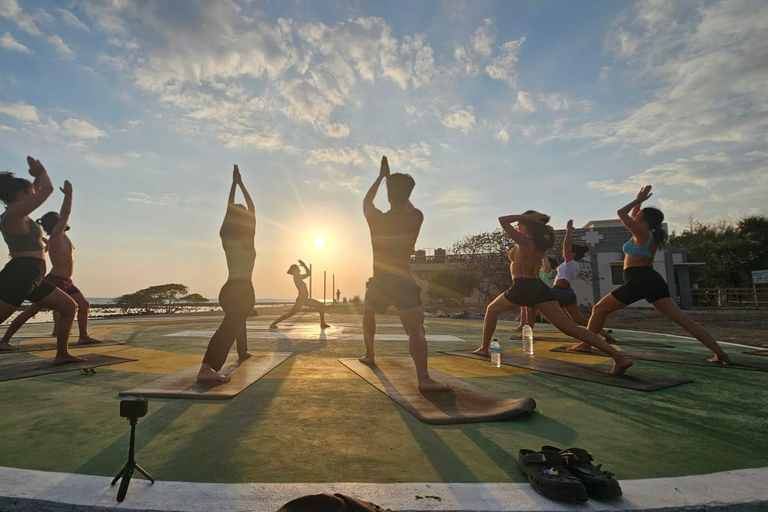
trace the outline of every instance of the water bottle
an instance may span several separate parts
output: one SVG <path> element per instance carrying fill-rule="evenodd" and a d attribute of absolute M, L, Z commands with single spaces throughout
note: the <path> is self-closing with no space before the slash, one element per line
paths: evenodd
<path fill-rule="evenodd" d="M 491 361 L 493 366 L 500 369 L 501 363 L 501 357 L 500 359 L 501 352 L 500 345 L 498 339 L 494 338 L 491 343 L 490 346 Z"/>
<path fill-rule="evenodd" d="M 534 355 L 533 346 L 533 328 L 529 325 L 525 325 L 522 331 L 523 349 L 524 355 Z"/>

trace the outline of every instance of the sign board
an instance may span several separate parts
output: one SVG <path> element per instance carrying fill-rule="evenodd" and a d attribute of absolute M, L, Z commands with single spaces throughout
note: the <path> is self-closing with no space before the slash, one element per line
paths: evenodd
<path fill-rule="evenodd" d="M 768 270 L 757 270 L 752 272 L 752 280 L 754 285 L 761 284 L 768 284 Z"/>

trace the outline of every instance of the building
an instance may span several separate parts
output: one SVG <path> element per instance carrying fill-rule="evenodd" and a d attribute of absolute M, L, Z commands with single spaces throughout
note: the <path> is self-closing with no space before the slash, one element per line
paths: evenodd
<path fill-rule="evenodd" d="M 574 243 L 587 245 L 590 249 L 582 262 L 582 275 L 572 285 L 581 305 L 591 306 L 603 296 L 611 292 L 623 284 L 623 255 L 621 247 L 632 235 L 618 220 L 589 221 L 584 227 L 574 230 L 572 237 Z M 688 262 L 684 253 L 668 246 L 655 254 L 654 267 L 664 278 L 668 284 L 671 295 L 683 309 L 690 309 L 693 305 L 689 267 L 701 264 Z M 411 271 L 422 288 L 423 300 L 429 302 L 429 276 L 438 271 L 452 268 L 451 261 L 453 257 L 443 249 L 427 250 L 416 250 L 411 263 Z M 559 259 L 565 230 L 556 230 L 557 243 L 549 253 Z M 476 289 L 473 294 L 465 299 L 465 303 L 476 304 L 481 301 L 481 294 Z M 643 299 L 632 306 L 649 307 L 648 303 Z"/>

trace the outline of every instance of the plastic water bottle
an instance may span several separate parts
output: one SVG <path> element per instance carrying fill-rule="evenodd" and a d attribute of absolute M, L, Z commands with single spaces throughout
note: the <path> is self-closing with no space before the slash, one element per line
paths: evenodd
<path fill-rule="evenodd" d="M 490 346 L 491 361 L 493 366 L 500 369 L 501 363 L 501 357 L 500 359 L 501 352 L 500 345 L 498 339 L 494 338 L 491 343 Z"/>
<path fill-rule="evenodd" d="M 532 327 L 529 325 L 525 325 L 522 331 L 523 349 L 524 355 L 534 355 L 533 346 L 534 336 Z"/>

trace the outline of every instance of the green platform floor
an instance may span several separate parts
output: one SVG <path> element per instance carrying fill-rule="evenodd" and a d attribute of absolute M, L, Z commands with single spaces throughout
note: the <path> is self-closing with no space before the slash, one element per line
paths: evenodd
<path fill-rule="evenodd" d="M 480 341 L 482 321 L 429 319 L 427 334 L 452 334 L 467 341 L 431 343 L 430 366 L 494 392 L 513 397 L 531 396 L 539 403 L 536 413 L 526 420 L 435 427 L 420 422 L 335 360 L 362 355 L 361 342 L 326 340 L 250 341 L 251 351 L 294 352 L 294 356 L 230 401 L 216 402 L 152 399 L 148 416 L 139 421 L 136 459 L 159 480 L 221 483 L 258 482 L 306 483 L 317 482 L 525 482 L 514 460 L 517 449 L 546 445 L 585 447 L 620 479 L 668 477 L 768 466 L 768 444 L 764 442 L 768 426 L 768 373 L 637 361 L 634 367 L 647 373 L 695 380 L 693 384 L 647 393 L 507 367 L 496 369 L 486 362 L 440 355 L 436 351 L 476 347 Z M 138 362 L 97 369 L 96 376 L 71 372 L 0 383 L 0 466 L 113 477 L 126 458 L 129 424 L 118 416 L 118 393 L 200 362 L 208 340 L 203 338 L 163 337 L 173 332 L 216 329 L 218 317 L 178 317 L 93 321 L 92 335 L 123 342 L 127 345 L 79 350 L 136 358 Z M 697 342 L 669 336 L 620 332 L 617 338 L 662 341 L 704 357 L 706 352 Z M 537 342 L 537 353 L 570 361 L 596 363 L 595 358 L 547 353 L 563 342 Z M 377 356 L 408 356 L 407 342 L 378 342 Z M 0 356 L 0 364 L 53 356 L 49 351 Z M 329 323 L 359 323 L 360 316 L 328 315 Z M 22 332 L 45 332 L 49 325 L 29 325 Z M 497 332 L 504 348 L 520 344 Z M 397 316 L 379 316 L 379 323 L 396 323 Z M 308 314 L 296 320 L 303 324 L 317 318 Z M 378 332 L 401 333 L 402 329 L 380 328 Z M 344 327 L 344 333 L 361 332 L 355 327 Z M 513 326 L 504 323 L 499 331 L 507 331 Z M 255 317 L 261 323 L 271 317 Z"/>

